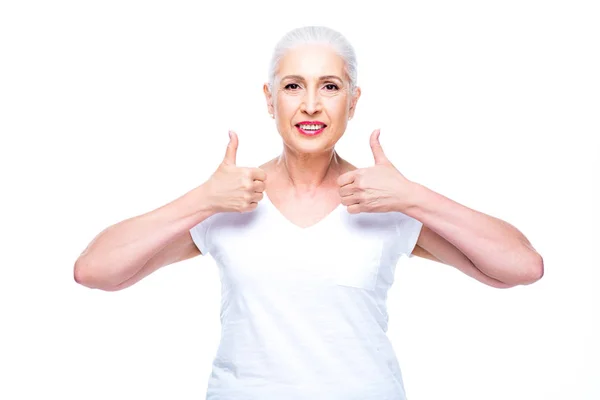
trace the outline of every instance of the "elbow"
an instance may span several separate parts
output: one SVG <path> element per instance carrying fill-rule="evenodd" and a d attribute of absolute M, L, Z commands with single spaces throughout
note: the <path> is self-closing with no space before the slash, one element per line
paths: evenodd
<path fill-rule="evenodd" d="M 542 279 L 544 275 L 544 265 L 543 258 L 538 255 L 535 260 L 530 263 L 530 264 L 526 266 L 525 270 L 527 271 L 525 274 L 524 285 L 528 285 L 536 282 Z"/>
<path fill-rule="evenodd" d="M 73 272 L 73 276 L 75 283 L 93 289 L 97 289 L 105 291 L 116 291 L 119 284 L 115 278 L 111 276 L 110 272 L 96 266 L 84 259 L 80 259 L 75 262 Z"/>
<path fill-rule="evenodd" d="M 530 285 L 542 279 L 544 275 L 544 266 L 543 257 L 537 255 L 534 260 L 523 266 L 518 269 L 519 273 L 518 274 L 517 282 L 514 283 L 517 285 Z"/>
<path fill-rule="evenodd" d="M 527 264 L 516 269 L 512 279 L 506 279 L 492 283 L 489 285 L 498 288 L 510 288 L 518 286 L 530 285 L 542 279 L 544 272 L 544 263 L 540 255 L 535 260 L 530 262 Z"/>

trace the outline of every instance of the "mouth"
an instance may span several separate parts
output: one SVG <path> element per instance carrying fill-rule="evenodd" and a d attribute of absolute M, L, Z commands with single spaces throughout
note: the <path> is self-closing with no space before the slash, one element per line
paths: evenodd
<path fill-rule="evenodd" d="M 328 126 L 320 121 L 305 121 L 295 125 L 300 133 L 306 136 L 315 136 L 321 133 Z"/>

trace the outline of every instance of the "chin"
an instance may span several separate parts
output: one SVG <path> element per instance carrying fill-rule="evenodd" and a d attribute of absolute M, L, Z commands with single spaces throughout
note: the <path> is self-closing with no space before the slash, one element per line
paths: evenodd
<path fill-rule="evenodd" d="M 297 137 L 289 138 L 284 140 L 287 147 L 298 153 L 305 154 L 319 154 L 329 152 L 334 146 L 336 144 L 329 139 L 325 137 L 319 138 L 311 138 Z"/>

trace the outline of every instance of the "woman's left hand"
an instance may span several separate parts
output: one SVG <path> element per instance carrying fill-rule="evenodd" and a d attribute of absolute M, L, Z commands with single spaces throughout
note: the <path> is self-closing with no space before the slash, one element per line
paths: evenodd
<path fill-rule="evenodd" d="M 375 162 L 374 166 L 366 168 L 360 168 L 346 173 L 340 176 L 337 181 L 342 204 L 346 206 L 349 213 L 403 211 L 411 205 L 415 184 L 400 173 L 386 157 L 379 141 L 379 128 L 371 133 L 370 144 Z"/>

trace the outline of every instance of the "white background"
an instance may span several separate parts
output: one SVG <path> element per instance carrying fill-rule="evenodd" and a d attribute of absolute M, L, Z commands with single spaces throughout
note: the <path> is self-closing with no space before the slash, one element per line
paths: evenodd
<path fill-rule="evenodd" d="M 337 148 L 341 155 L 360 167 L 373 164 L 367 138 L 374 128 L 381 128 L 381 142 L 388 156 L 404 175 L 462 204 L 508 221 L 520 229 L 545 258 L 545 277 L 533 285 L 503 290 L 487 287 L 450 267 L 419 258 L 401 260 L 389 299 L 390 337 L 399 357 L 409 400 L 516 400 L 600 399 L 598 212 L 600 107 L 599 14 L 590 1 L 424 1 L 395 4 L 372 1 L 352 5 L 347 2 L 218 2 L 96 1 L 14 1 L 0 5 L 0 169 L 2 176 L 0 314 L 0 399 L 204 399 L 212 359 L 219 341 L 220 284 L 214 260 L 200 257 L 164 268 L 124 291 L 110 293 L 76 285 L 72 273 L 74 260 L 97 233 L 115 222 L 156 209 L 204 182 L 224 156 L 228 128 L 239 132 L 238 165 L 256 166 L 278 154 L 282 146 L 261 94 L 272 48 L 283 33 L 300 25 L 325 24 L 344 33 L 354 45 L 359 58 L 359 84 L 364 92 L 355 115 Z"/>

